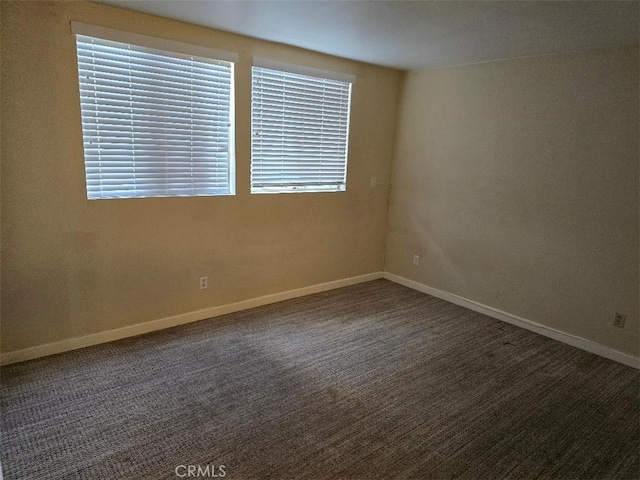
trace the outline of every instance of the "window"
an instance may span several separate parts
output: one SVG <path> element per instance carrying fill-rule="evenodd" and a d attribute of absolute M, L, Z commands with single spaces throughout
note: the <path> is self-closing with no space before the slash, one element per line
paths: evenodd
<path fill-rule="evenodd" d="M 251 161 L 251 193 L 277 193 L 307 191 L 346 191 L 346 177 L 351 86 L 355 78 L 308 69 L 293 69 L 264 61 L 256 61 L 252 70 L 252 138 Z"/>
<path fill-rule="evenodd" d="M 87 193 L 88 199 L 225 195 L 234 193 L 234 126 L 233 61 L 210 58 L 210 54 L 222 53 L 199 47 L 74 23 L 73 28 L 76 38 Z"/>

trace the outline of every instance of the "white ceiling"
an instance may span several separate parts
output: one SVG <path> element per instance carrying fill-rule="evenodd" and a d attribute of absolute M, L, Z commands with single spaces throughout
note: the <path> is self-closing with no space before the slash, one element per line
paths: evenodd
<path fill-rule="evenodd" d="M 374 1 L 322 0 L 305 1 L 261 0 L 95 0 L 102 3 L 304 48 L 311 50 L 380 65 L 408 69 L 471 63 L 526 56 L 584 50 L 639 43 L 639 1 L 409 1 L 393 0 Z"/>

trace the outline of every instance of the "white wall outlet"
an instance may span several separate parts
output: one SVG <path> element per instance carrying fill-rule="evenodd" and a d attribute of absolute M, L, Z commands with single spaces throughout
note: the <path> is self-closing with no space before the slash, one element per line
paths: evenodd
<path fill-rule="evenodd" d="M 419 255 L 414 255 L 413 258 L 413 265 L 417 266 L 418 265 L 419 265 L 420 258 Z"/>
<path fill-rule="evenodd" d="M 374 176 L 372 176 L 370 180 L 370 187 L 372 188 L 376 186 L 377 182 L 377 178 Z"/>
<path fill-rule="evenodd" d="M 613 324 L 615 327 L 624 328 L 625 323 L 626 319 L 626 315 L 616 312 L 615 315 Z"/>
<path fill-rule="evenodd" d="M 199 286 L 200 289 L 207 289 L 208 287 L 208 277 L 206 276 L 202 276 L 204 277 L 200 277 Z"/>

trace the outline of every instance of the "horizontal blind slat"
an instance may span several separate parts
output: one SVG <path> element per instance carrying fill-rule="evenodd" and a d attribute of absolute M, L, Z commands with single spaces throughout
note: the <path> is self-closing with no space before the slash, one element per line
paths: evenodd
<path fill-rule="evenodd" d="M 126 198 L 152 196 L 219 195 L 231 193 L 232 165 L 232 111 L 233 63 L 125 44 L 77 34 L 78 69 L 88 198 Z"/>
<path fill-rule="evenodd" d="M 347 82 L 304 75 L 254 66 L 252 70 L 252 143 L 251 188 L 253 193 L 273 193 L 291 191 L 340 191 L 345 189 L 346 181 L 348 130 L 351 84 Z"/>
<path fill-rule="evenodd" d="M 97 58 L 101 59 L 99 65 L 106 67 L 116 65 L 129 65 L 133 68 L 138 69 L 155 69 L 168 71 L 170 70 L 188 72 L 192 72 L 202 74 L 206 72 L 218 72 L 219 75 L 228 75 L 230 71 L 230 67 L 226 64 L 202 63 L 194 64 L 191 59 L 183 58 L 178 58 L 165 55 L 155 55 L 145 52 L 137 52 L 134 50 L 126 50 L 110 48 L 94 48 L 80 47 L 77 52 L 79 60 L 81 64 L 88 64 L 94 62 Z"/>

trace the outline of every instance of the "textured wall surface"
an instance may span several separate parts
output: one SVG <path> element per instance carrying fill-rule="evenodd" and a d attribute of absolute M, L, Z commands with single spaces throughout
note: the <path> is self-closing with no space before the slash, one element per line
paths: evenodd
<path fill-rule="evenodd" d="M 638 47 L 514 60 L 407 73 L 386 69 L 146 15 L 84 2 L 2 2 L 1 7 L 2 239 L 1 350 L 9 352 L 279 292 L 382 270 L 388 232 L 384 270 L 630 354 L 638 354 L 639 280 Z M 236 196 L 90 201 L 86 199 L 75 49 L 71 20 L 239 53 L 236 69 Z M 251 56 L 357 75 L 353 93 L 347 192 L 331 194 L 249 195 Z M 386 186 L 369 187 L 371 175 L 386 184 L 393 164 L 391 204 Z M 611 325 L 615 310 L 627 314 L 627 327 L 618 330 Z M 197 279 L 209 276 L 209 289 L 200 292 Z M 414 254 L 422 256 L 419 267 L 410 263 Z"/>
<path fill-rule="evenodd" d="M 638 47 L 622 48 L 412 72 L 407 75 L 400 105 L 391 197 L 385 270 L 410 279 L 630 354 L 638 354 L 638 272 L 639 264 Z M 627 314 L 627 325 L 623 330 L 612 326 L 615 311 Z M 413 254 L 422 256 L 419 267 L 412 264 Z"/>
<path fill-rule="evenodd" d="M 292 289 L 382 270 L 389 188 L 370 188 L 369 177 L 390 178 L 397 99 L 402 75 L 399 71 L 358 63 L 151 16 L 90 3 L 74 2 L 2 2 L 2 352 L 12 351 Z M 75 46 L 69 22 L 77 21 L 239 53 L 236 74 L 237 195 L 228 197 L 168 198 L 91 201 L 86 200 Z M 347 193 L 250 195 L 250 69 L 253 55 L 273 60 L 357 75 L 353 91 Z M 198 290 L 199 276 L 209 276 L 208 290 Z"/>

